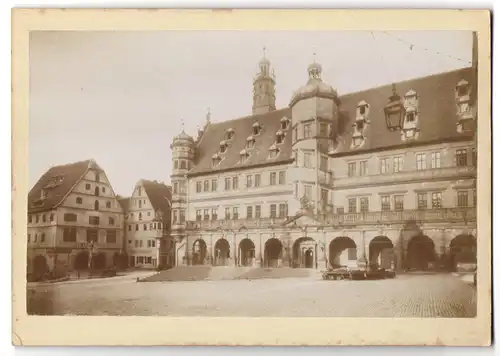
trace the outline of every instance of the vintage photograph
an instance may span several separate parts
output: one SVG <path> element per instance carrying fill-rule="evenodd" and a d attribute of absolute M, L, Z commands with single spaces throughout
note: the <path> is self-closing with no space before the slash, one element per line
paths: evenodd
<path fill-rule="evenodd" d="M 152 32 L 32 31 L 29 44 L 29 192 L 27 202 L 27 311 L 28 315 L 313 317 L 472 318 L 477 314 L 477 257 L 477 33 L 470 31 L 156 31 Z"/>

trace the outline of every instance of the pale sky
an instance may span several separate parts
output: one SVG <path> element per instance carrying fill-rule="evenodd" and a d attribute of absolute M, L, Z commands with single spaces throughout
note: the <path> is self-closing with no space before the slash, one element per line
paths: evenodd
<path fill-rule="evenodd" d="M 52 166 L 93 158 L 106 172 L 116 193 L 129 197 L 136 182 L 142 178 L 170 183 L 172 138 L 180 132 L 182 118 L 188 133 L 195 136 L 198 125 L 203 125 L 208 107 L 212 113 L 212 121 L 223 121 L 251 114 L 252 98 L 252 81 L 264 47 L 276 74 L 277 108 L 286 108 L 293 92 L 307 82 L 307 67 L 314 59 L 323 65 L 323 80 L 337 89 L 340 95 L 390 83 L 470 66 L 472 54 L 472 32 L 451 31 L 376 32 L 354 31 L 305 32 L 205 31 L 123 32 L 46 32 L 32 32 L 30 47 L 30 95 L 29 182 L 32 187 L 43 173 Z"/>

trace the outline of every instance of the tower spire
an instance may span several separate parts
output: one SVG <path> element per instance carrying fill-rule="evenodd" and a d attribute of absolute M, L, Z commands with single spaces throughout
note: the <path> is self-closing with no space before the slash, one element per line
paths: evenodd
<path fill-rule="evenodd" d="M 262 46 L 262 57 L 259 63 L 259 71 L 254 79 L 253 86 L 253 103 L 252 110 L 254 115 L 265 113 L 276 110 L 275 103 L 275 83 L 274 70 L 271 70 L 271 64 L 267 56 L 267 46 Z"/>

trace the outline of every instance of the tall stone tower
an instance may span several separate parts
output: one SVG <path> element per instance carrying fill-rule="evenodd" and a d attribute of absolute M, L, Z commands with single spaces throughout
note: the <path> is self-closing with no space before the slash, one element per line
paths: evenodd
<path fill-rule="evenodd" d="M 270 62 L 265 55 L 265 47 L 264 49 L 264 54 L 259 63 L 259 71 L 254 78 L 253 87 L 253 102 L 252 111 L 254 115 L 261 114 L 276 110 L 275 83 L 274 69 L 272 71 Z"/>
<path fill-rule="evenodd" d="M 296 204 L 300 203 L 299 207 L 291 207 L 295 210 L 299 208 L 319 212 L 327 210 L 332 203 L 331 199 L 330 182 L 332 174 L 328 154 L 329 147 L 337 132 L 339 111 L 340 104 L 336 89 L 322 81 L 322 66 L 314 61 L 308 68 L 308 82 L 294 93 L 289 104 L 292 112 L 292 149 L 295 160 L 295 165 L 293 175 L 293 182 L 295 190 Z"/>
<path fill-rule="evenodd" d="M 172 172 L 171 176 L 172 192 L 172 205 L 171 209 L 172 213 L 172 237 L 175 242 L 175 265 L 181 265 L 186 264 L 185 258 L 187 249 L 186 227 L 189 189 L 188 184 L 187 173 L 193 166 L 195 151 L 195 144 L 194 139 L 183 131 L 180 134 L 175 136 L 171 145 L 172 153 Z"/>

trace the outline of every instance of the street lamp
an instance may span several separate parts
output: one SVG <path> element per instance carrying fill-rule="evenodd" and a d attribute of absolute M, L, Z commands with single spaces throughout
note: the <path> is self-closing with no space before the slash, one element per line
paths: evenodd
<path fill-rule="evenodd" d="M 386 125 L 390 132 L 395 131 L 401 129 L 405 111 L 401 98 L 397 93 L 395 83 L 392 86 L 392 94 L 389 98 L 388 103 L 384 108 L 384 112 L 386 120 Z"/>

